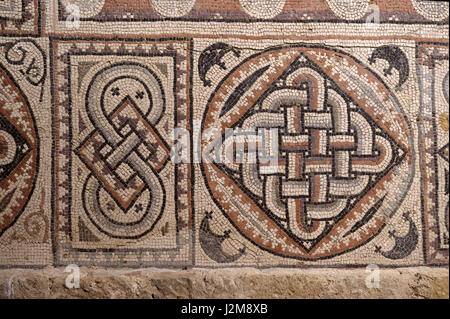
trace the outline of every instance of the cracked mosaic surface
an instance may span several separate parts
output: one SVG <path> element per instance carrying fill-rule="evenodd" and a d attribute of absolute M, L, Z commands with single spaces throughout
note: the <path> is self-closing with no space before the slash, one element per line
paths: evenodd
<path fill-rule="evenodd" d="M 0 267 L 40 267 L 71 264 L 112 267 L 332 267 L 362 267 L 371 264 L 387 267 L 422 265 L 448 266 L 449 218 L 449 107 L 448 3 L 414 0 L 385 1 L 283 0 L 182 0 L 86 0 L 0 0 Z"/>

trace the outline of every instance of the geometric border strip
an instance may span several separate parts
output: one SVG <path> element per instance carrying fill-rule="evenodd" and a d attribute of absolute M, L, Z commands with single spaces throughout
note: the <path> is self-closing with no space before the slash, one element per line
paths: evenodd
<path fill-rule="evenodd" d="M 244 23 L 261 22 L 302 23 L 319 22 L 346 23 L 350 21 L 354 23 L 364 23 L 372 19 L 379 19 L 379 23 L 412 24 L 446 24 L 445 12 L 438 12 L 437 8 L 445 7 L 445 4 L 434 3 L 423 4 L 421 0 L 396 0 L 396 7 L 389 7 L 390 0 L 377 0 L 378 7 L 373 6 L 369 0 L 359 0 L 354 3 L 343 3 L 338 0 L 315 1 L 281 0 L 274 1 L 222 0 L 218 6 L 215 1 L 197 0 L 186 0 L 176 3 L 165 0 L 151 0 L 142 2 L 134 1 L 128 1 L 125 8 L 123 1 L 118 3 L 111 0 L 96 0 L 94 4 L 81 2 L 76 0 L 54 0 L 58 2 L 57 12 L 58 21 L 65 21 L 71 16 L 71 9 L 64 10 L 66 4 L 75 3 L 80 6 L 80 22 L 114 22 L 125 21 L 134 23 L 138 22 L 175 21 L 212 22 L 210 21 Z"/>
<path fill-rule="evenodd" d="M 419 139 L 422 179 L 422 198 L 421 202 L 422 206 L 424 228 L 423 232 L 424 242 L 424 255 L 425 263 L 430 264 L 448 264 L 449 259 L 448 236 L 448 179 L 446 193 L 440 188 L 438 174 L 439 166 L 440 148 L 438 145 L 438 131 L 440 127 L 437 122 L 439 117 L 438 110 L 438 96 L 437 92 L 441 92 L 442 87 L 436 80 L 437 69 L 442 61 L 448 61 L 449 57 L 448 52 L 448 43 L 423 42 L 417 44 L 417 70 L 419 83 L 418 83 L 421 94 L 420 98 Z M 447 226 L 444 221 L 440 221 L 439 214 L 441 204 L 445 205 L 447 201 Z M 442 105 L 443 108 L 448 110 L 448 105 Z M 448 128 L 447 130 L 447 143 L 448 148 Z M 447 234 L 445 235 L 445 228 L 447 228 Z M 446 244 L 444 242 L 447 235 Z"/>
<path fill-rule="evenodd" d="M 189 164 L 182 164 L 176 165 L 175 180 L 180 179 L 171 186 L 175 188 L 175 199 L 171 199 L 175 204 L 174 211 L 165 211 L 166 215 L 176 216 L 176 249 L 141 248 L 135 249 L 129 248 L 87 249 L 72 247 L 73 236 L 72 235 L 73 227 L 71 223 L 72 209 L 72 168 L 77 147 L 72 140 L 72 94 L 69 88 L 71 63 L 71 56 L 77 55 L 82 56 L 108 51 L 111 57 L 116 56 L 120 59 L 135 56 L 141 59 L 152 55 L 174 57 L 174 75 L 176 82 L 174 86 L 175 112 L 175 127 L 184 127 L 190 131 L 191 75 L 191 61 L 189 57 L 192 45 L 189 39 L 157 39 L 156 40 L 142 39 L 119 39 L 111 41 L 98 42 L 94 40 L 72 39 L 54 39 L 51 44 L 54 69 L 53 85 L 54 93 L 54 134 L 55 138 L 53 183 L 55 191 L 53 200 L 54 250 L 56 265 L 62 265 L 72 263 L 91 265 L 106 265 L 111 266 L 124 264 L 128 266 L 139 265 L 162 265 L 166 267 L 175 266 L 179 267 L 193 265 L 192 249 L 193 243 L 191 193 L 190 187 L 193 183 L 191 169 Z M 113 52 L 121 45 L 120 52 Z M 95 256 L 101 256 L 102 261 L 97 260 Z M 159 228 L 153 231 L 159 233 Z"/>

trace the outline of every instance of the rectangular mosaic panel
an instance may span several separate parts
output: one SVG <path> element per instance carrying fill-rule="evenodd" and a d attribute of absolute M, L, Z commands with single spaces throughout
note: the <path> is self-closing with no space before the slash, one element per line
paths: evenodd
<path fill-rule="evenodd" d="M 86 266 L 184 268 L 259 267 L 364 267 L 372 263 L 381 267 L 448 266 L 448 81 L 448 3 L 416 0 L 387 1 L 283 0 L 272 1 L 150 0 L 135 1 L 121 0 L 0 0 L 0 267 L 39 267 L 75 264 Z"/>
<path fill-rule="evenodd" d="M 6 37 L 0 37 L 0 178 L 0 267 L 17 266 L 35 267 L 52 263 L 52 219 L 51 198 L 52 194 L 51 169 L 52 137 L 51 99 L 49 74 L 50 70 L 47 57 L 49 41 L 44 38 L 37 39 Z"/>
<path fill-rule="evenodd" d="M 85 41 L 78 39 L 71 41 L 53 41 L 53 48 L 55 101 L 55 133 L 58 141 L 54 153 L 55 183 L 58 187 L 55 193 L 55 237 L 57 263 L 96 264 L 158 264 L 166 266 L 191 264 L 192 236 L 192 213 L 190 196 L 191 180 L 191 170 L 189 165 L 176 165 L 170 159 L 170 152 L 173 146 L 171 134 L 175 127 L 190 129 L 190 41 L 181 39 L 150 41 Z"/>
<path fill-rule="evenodd" d="M 425 235 L 427 239 L 425 246 L 425 258 L 429 263 L 448 264 L 449 234 L 449 139 L 448 132 L 449 82 L 448 44 L 440 43 L 419 43 L 417 49 L 417 65 L 419 74 L 421 95 L 421 128 L 420 126 L 422 160 L 421 164 L 423 176 L 422 199 L 424 214 Z"/>

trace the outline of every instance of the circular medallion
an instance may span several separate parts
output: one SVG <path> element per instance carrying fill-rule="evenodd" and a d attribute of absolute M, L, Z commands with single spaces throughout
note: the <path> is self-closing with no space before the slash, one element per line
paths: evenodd
<path fill-rule="evenodd" d="M 409 126 L 394 95 L 378 76 L 354 58 L 343 52 L 320 46 L 308 47 L 299 45 L 273 48 L 251 56 L 235 67 L 218 85 L 208 101 L 202 125 L 202 171 L 211 196 L 224 215 L 242 235 L 259 247 L 279 256 L 309 260 L 325 259 L 350 251 L 366 243 L 376 236 L 385 225 L 385 216 L 393 216 L 403 200 L 414 172 Z"/>
<path fill-rule="evenodd" d="M 0 183 L 0 234 L 7 230 L 17 219 L 22 213 L 28 202 L 34 188 L 36 178 L 38 169 L 39 153 L 39 140 L 35 120 L 27 98 L 16 84 L 9 73 L 0 66 Z"/>
<path fill-rule="evenodd" d="M 441 21 L 445 19 L 448 19 L 449 15 L 449 7 L 447 2 L 425 1 L 415 0 L 411 0 L 414 7 L 417 12 L 425 18 L 432 21 Z"/>
<path fill-rule="evenodd" d="M 281 13 L 285 5 L 286 0 L 275 0 L 277 1 L 269 0 L 239 0 L 242 8 L 246 13 L 255 18 L 266 19 L 270 19 L 275 17 Z"/>
<path fill-rule="evenodd" d="M 168 17 L 180 17 L 184 16 L 190 12 L 195 4 L 196 0 L 150 0 L 152 6 L 157 12 L 163 16 Z"/>
<path fill-rule="evenodd" d="M 370 0 L 326 0 L 331 10 L 340 18 L 347 20 L 356 20 L 361 18 L 367 13 L 369 5 Z"/>

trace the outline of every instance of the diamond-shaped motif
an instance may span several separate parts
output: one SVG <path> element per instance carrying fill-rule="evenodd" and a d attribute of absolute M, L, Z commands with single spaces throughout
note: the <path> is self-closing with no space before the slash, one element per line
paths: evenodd
<path fill-rule="evenodd" d="M 8 228 L 14 224 L 17 219 L 23 212 L 29 200 L 29 197 L 35 186 L 35 180 L 38 171 L 39 153 L 39 137 L 36 128 L 35 119 L 30 106 L 26 97 L 19 87 L 14 81 L 11 75 L 0 66 L 0 235 L 2 235 Z"/>
<path fill-rule="evenodd" d="M 0 113 L 0 182 L 2 182 L 19 164 L 31 150 L 30 146 L 26 140 L 16 128 Z"/>
<path fill-rule="evenodd" d="M 145 187 L 145 183 L 140 176 L 138 176 L 126 162 L 126 158 L 133 154 L 142 157 L 141 153 L 146 153 L 147 157 L 142 159 L 156 171 L 162 169 L 170 155 L 168 148 L 162 139 L 154 128 L 152 124 L 145 120 L 137 109 L 135 102 L 130 98 L 126 98 L 109 117 L 110 121 L 115 124 L 119 132 L 122 133 L 123 139 L 114 149 L 110 147 L 99 131 L 93 132 L 80 146 L 76 151 L 82 161 L 91 169 L 93 173 L 114 198 L 121 208 L 127 210 L 138 194 L 142 192 Z"/>
<path fill-rule="evenodd" d="M 394 168 L 398 169 L 408 155 L 408 148 L 399 132 L 386 125 L 387 120 L 375 112 L 367 92 L 369 85 L 362 82 L 373 76 L 363 67 L 343 53 L 337 53 L 322 47 L 313 48 L 294 46 L 258 54 L 245 61 L 225 78 L 211 97 L 205 115 L 205 131 L 216 129 L 222 130 L 222 139 L 204 141 L 204 177 L 223 212 L 247 238 L 275 254 L 296 258 L 317 259 L 339 254 L 368 240 L 384 222 L 379 212 L 393 210 L 386 203 L 387 192 L 395 193 L 398 189 L 385 186 L 392 181 Z M 331 62 L 337 55 L 343 61 L 334 71 L 329 70 Z M 365 77 L 356 78 L 339 76 L 337 74 L 351 74 L 355 68 Z M 217 154 L 239 154 L 240 160 L 213 156 Z M 210 149 L 210 145 L 219 145 L 220 153 Z M 234 134 L 227 133 L 230 128 L 234 130 Z M 374 82 L 379 88 L 384 84 Z M 230 152 L 230 145 L 237 149 Z M 221 193 L 231 196 L 217 196 Z M 379 96 L 377 100 L 387 100 Z M 278 63 L 271 63 L 272 58 Z"/>

